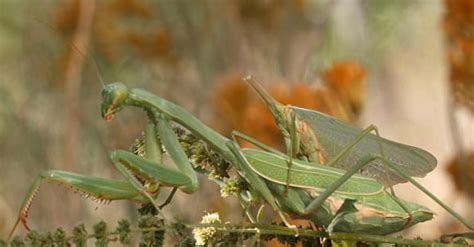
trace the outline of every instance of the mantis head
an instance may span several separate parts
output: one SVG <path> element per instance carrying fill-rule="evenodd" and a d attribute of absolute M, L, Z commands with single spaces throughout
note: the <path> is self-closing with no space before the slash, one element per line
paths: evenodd
<path fill-rule="evenodd" d="M 291 117 L 293 113 L 291 109 L 287 106 L 283 105 L 275 100 L 258 82 L 254 80 L 252 76 L 248 76 L 243 79 L 258 93 L 258 94 L 268 108 L 271 112 L 279 129 L 281 130 L 283 135 L 288 136 L 291 130 Z"/>
<path fill-rule="evenodd" d="M 119 82 L 115 82 L 104 86 L 102 92 L 103 101 L 101 107 L 101 114 L 103 118 L 107 121 L 112 120 L 116 112 L 120 111 L 128 95 L 128 88 L 124 84 Z"/>

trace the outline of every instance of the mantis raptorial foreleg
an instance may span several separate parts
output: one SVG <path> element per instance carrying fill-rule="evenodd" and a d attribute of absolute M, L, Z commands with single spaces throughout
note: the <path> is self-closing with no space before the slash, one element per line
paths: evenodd
<path fill-rule="evenodd" d="M 151 123 L 145 128 L 145 157 L 141 157 L 128 151 L 118 150 L 111 153 L 110 158 L 112 162 L 117 169 L 125 178 L 125 180 L 108 179 L 57 170 L 44 171 L 38 176 L 31 186 L 20 208 L 19 215 L 17 221 L 10 234 L 10 238 L 21 221 L 28 230 L 27 221 L 28 211 L 33 199 L 40 187 L 42 180 L 46 180 L 56 182 L 72 189 L 82 194 L 86 197 L 91 197 L 101 201 L 124 200 L 129 200 L 144 203 L 151 202 L 158 211 L 171 200 L 174 193 L 171 193 L 164 205 L 158 206 L 154 201 L 159 192 L 159 186 L 164 186 L 184 188 L 188 192 L 196 191 L 197 181 L 195 173 L 189 175 L 181 170 L 187 163 L 177 163 L 180 172 L 166 167 L 161 164 L 161 151 L 157 137 L 155 124 Z M 162 120 L 158 129 L 158 133 L 167 135 L 163 138 L 163 144 L 172 157 L 174 161 L 179 160 L 181 154 L 173 152 L 175 143 L 176 136 L 172 135 L 168 135 L 169 127 L 169 122 Z"/>
<path fill-rule="evenodd" d="M 86 197 L 91 197 L 98 200 L 103 201 L 117 200 L 126 199 L 139 202 L 145 202 L 149 200 L 141 194 L 137 193 L 136 189 L 132 187 L 128 181 L 122 180 L 101 178 L 57 170 L 48 170 L 40 173 L 40 174 L 31 185 L 26 196 L 21 205 L 17 220 L 9 235 L 9 239 L 13 235 L 19 223 L 22 222 L 25 228 L 29 230 L 27 220 L 29 209 L 34 198 L 40 187 L 42 181 L 46 180 L 59 183 L 68 187 L 82 194 Z"/>
<path fill-rule="evenodd" d="M 187 156 L 183 150 L 174 132 L 168 119 L 161 113 L 160 116 L 158 126 L 158 133 L 161 139 L 161 141 L 166 150 L 169 154 L 180 172 L 190 179 L 190 182 L 181 188 L 181 190 L 187 193 L 192 193 L 197 190 L 198 186 L 198 181 L 196 173 L 193 168 L 189 161 Z"/>

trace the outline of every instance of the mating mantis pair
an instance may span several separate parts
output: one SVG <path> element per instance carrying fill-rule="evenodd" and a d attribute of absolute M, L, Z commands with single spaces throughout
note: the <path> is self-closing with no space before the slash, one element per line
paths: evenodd
<path fill-rule="evenodd" d="M 122 82 L 105 85 L 102 92 L 103 99 L 101 112 L 104 119 L 112 120 L 116 113 L 126 106 L 133 106 L 143 109 L 150 120 L 145 130 L 145 153 L 144 157 L 123 150 L 113 151 L 110 156 L 112 163 L 123 176 L 124 180 L 100 178 L 57 170 L 43 171 L 33 183 L 21 206 L 17 221 L 10 234 L 12 235 L 20 222 L 27 228 L 27 215 L 33 199 L 44 179 L 62 184 L 88 196 L 101 200 L 129 200 L 141 203 L 151 202 L 158 210 L 164 205 L 157 205 L 155 201 L 161 186 L 173 187 L 172 196 L 177 188 L 186 193 L 192 193 L 198 189 L 197 175 L 181 146 L 172 128 L 171 122 L 177 123 L 199 138 L 231 164 L 248 184 L 254 195 L 260 196 L 276 211 L 287 226 L 293 227 L 287 220 L 287 216 L 311 220 L 331 231 L 379 234 L 386 234 L 396 232 L 420 222 L 430 220 L 433 216 L 432 211 L 420 205 L 405 201 L 386 191 L 385 187 L 401 182 L 409 181 L 429 196 L 470 229 L 474 229 L 469 223 L 414 180 L 410 176 L 422 176 L 436 167 L 436 159 L 424 150 L 390 141 L 379 136 L 376 128 L 372 126 L 364 130 L 348 125 L 321 113 L 300 108 L 282 105 L 274 101 L 251 77 L 245 79 L 262 97 L 270 108 L 287 142 L 288 156 L 262 144 L 263 151 L 252 149 L 240 149 L 236 141 L 227 138 L 217 133 L 181 107 L 141 89 L 128 89 Z M 177 170 L 162 165 L 162 146 L 175 164 Z"/>

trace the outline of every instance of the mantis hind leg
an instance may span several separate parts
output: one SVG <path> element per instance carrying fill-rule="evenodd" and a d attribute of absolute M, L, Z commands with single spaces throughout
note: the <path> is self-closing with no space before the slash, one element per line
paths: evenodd
<path fill-rule="evenodd" d="M 412 178 L 403 172 L 395 165 L 389 160 L 384 157 L 379 156 L 375 158 L 379 159 L 386 165 L 391 169 L 396 172 L 405 179 L 407 180 L 429 197 L 444 209 L 455 218 L 470 230 L 474 230 L 474 225 L 470 223 L 463 217 L 456 212 L 451 208 L 448 206 L 432 193 Z"/>
<path fill-rule="evenodd" d="M 401 230 L 406 226 L 410 225 L 413 219 L 413 215 L 412 213 L 405 204 L 405 203 L 396 196 L 392 188 L 391 187 L 391 192 L 392 193 L 388 194 L 392 199 L 394 201 L 403 209 L 408 216 L 408 220 L 406 221 L 405 225 Z"/>
<path fill-rule="evenodd" d="M 341 150 L 336 156 L 325 164 L 325 165 L 329 166 L 333 166 L 342 158 L 355 146 L 365 137 L 370 134 L 371 131 L 374 131 L 378 137 L 380 137 L 377 127 L 374 125 L 369 125 L 368 127 L 364 129 L 349 143 L 343 148 Z M 381 140 L 379 139 L 377 141 L 379 145 L 380 151 L 380 156 L 385 157 Z"/>
<path fill-rule="evenodd" d="M 387 160 L 385 156 L 380 134 L 379 133 L 378 128 L 374 125 L 370 125 L 362 131 L 361 131 L 359 135 L 355 138 L 347 145 L 342 149 L 340 153 L 326 164 L 328 166 L 332 166 L 342 158 L 356 145 L 366 136 L 370 134 L 373 130 L 377 137 L 377 142 L 379 146 L 380 156 L 382 159 Z M 413 217 L 412 214 L 405 204 L 395 195 L 395 191 L 393 189 L 391 185 L 389 188 L 392 198 L 409 216 L 407 223 L 408 224 L 410 223 Z M 390 185 L 391 184 L 390 180 L 390 176 L 388 174 L 388 170 L 386 170 L 386 178 Z M 367 164 L 371 162 L 368 160 Z M 358 172 L 361 169 L 357 169 Z M 366 165 L 362 165 L 362 167 Z"/>
<path fill-rule="evenodd" d="M 388 168 L 394 171 L 402 177 L 411 183 L 420 190 L 433 200 L 438 204 L 450 214 L 464 225 L 471 230 L 474 230 L 474 226 L 438 198 L 428 190 L 409 176 L 402 171 L 392 162 L 386 158 L 379 155 L 374 154 L 370 154 L 365 156 L 362 158 L 342 176 L 333 183 L 307 206 L 304 211 L 304 214 L 309 214 L 316 211 L 328 197 L 332 194 L 345 182 L 362 168 L 368 165 L 375 160 L 379 160 L 383 162 Z"/>
<path fill-rule="evenodd" d="M 39 176 L 34 181 L 21 205 L 17 220 L 8 237 L 10 239 L 13 235 L 20 221 L 29 231 L 27 221 L 29 210 L 34 198 L 39 190 L 42 182 L 44 180 L 52 181 L 65 186 L 77 192 L 87 198 L 91 197 L 101 202 L 126 199 L 141 202 L 147 202 L 148 200 L 135 190 L 131 184 L 124 180 L 109 179 L 84 175 L 75 173 L 57 170 L 42 171 Z"/>

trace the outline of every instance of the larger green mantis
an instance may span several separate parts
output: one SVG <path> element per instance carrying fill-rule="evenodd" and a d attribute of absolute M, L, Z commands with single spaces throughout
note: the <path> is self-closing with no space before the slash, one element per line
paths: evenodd
<path fill-rule="evenodd" d="M 471 225 L 409 176 L 414 175 L 423 175 L 431 170 L 436 162 L 426 151 L 392 142 L 368 133 L 373 129 L 359 130 L 352 140 L 345 142 L 327 137 L 325 141 L 319 140 L 314 126 L 304 124 L 304 118 L 311 119 L 311 115 L 305 110 L 291 107 L 283 108 L 266 98 L 283 132 L 287 137 L 290 156 L 284 155 L 270 148 L 263 151 L 240 149 L 237 143 L 215 132 L 181 107 L 175 104 L 141 89 L 130 89 L 120 82 L 105 85 L 102 92 L 103 100 L 101 108 L 102 117 L 110 121 L 124 106 L 133 106 L 143 109 L 150 120 L 145 130 L 145 157 L 139 156 L 127 151 L 113 151 L 110 156 L 112 163 L 125 178 L 121 180 L 101 178 L 55 170 L 42 172 L 33 183 L 21 206 L 17 222 L 11 232 L 11 236 L 21 221 L 27 229 L 27 215 L 33 199 L 44 179 L 65 185 L 88 196 L 101 200 L 129 200 L 143 203 L 152 202 L 158 210 L 162 207 L 155 202 L 161 185 L 177 188 L 186 193 L 192 193 L 199 188 L 196 173 L 180 145 L 171 125 L 172 121 L 184 127 L 202 140 L 231 164 L 248 183 L 253 193 L 262 197 L 280 216 L 285 224 L 292 227 L 286 219 L 287 215 L 312 220 L 332 231 L 360 232 L 376 234 L 386 234 L 399 231 L 419 222 L 430 220 L 434 214 L 425 207 L 399 199 L 384 190 L 384 184 L 375 179 L 355 174 L 376 162 L 378 170 L 382 165 L 381 175 L 395 174 L 398 181 L 410 181 L 472 230 Z M 404 159 L 394 161 L 392 157 L 394 145 L 397 151 L 415 152 L 427 164 L 424 170 L 415 174 L 407 173 L 400 167 L 411 166 Z M 357 150 L 361 154 L 343 169 L 320 165 L 324 159 L 328 159 L 325 164 L 334 165 L 350 161 L 343 159 L 352 150 Z M 162 165 L 162 145 L 177 167 L 177 171 Z M 365 144 L 365 138 L 376 139 L 379 150 L 368 149 L 364 156 L 364 146 L 357 148 L 360 143 Z M 261 95 L 265 95 L 263 90 L 253 80 L 247 79 Z M 333 120 L 329 117 L 321 114 L 319 118 Z M 327 144 L 335 143 L 340 146 L 331 147 Z M 388 179 L 386 184 L 393 184 L 393 179 Z M 338 151 L 334 156 L 329 149 Z M 306 157 L 310 162 L 297 159 Z"/>
<path fill-rule="evenodd" d="M 428 152 L 419 148 L 399 143 L 380 137 L 377 129 L 373 124 L 363 130 L 343 122 L 333 117 L 320 112 L 278 103 L 251 77 L 244 78 L 257 92 L 271 111 L 285 139 L 288 148 L 290 148 L 292 139 L 296 139 L 298 144 L 293 152 L 299 157 L 312 161 L 316 161 L 347 170 L 359 160 L 369 154 L 380 154 L 390 161 L 407 176 L 423 176 L 433 170 L 437 163 L 436 158 Z M 387 168 L 382 160 L 376 160 L 361 171 L 367 175 L 375 178 L 388 186 L 407 181 L 398 172 Z M 343 152 L 347 147 L 351 151 Z M 356 145 L 349 146 L 350 142 Z M 376 134 L 371 134 L 372 130 Z"/>

